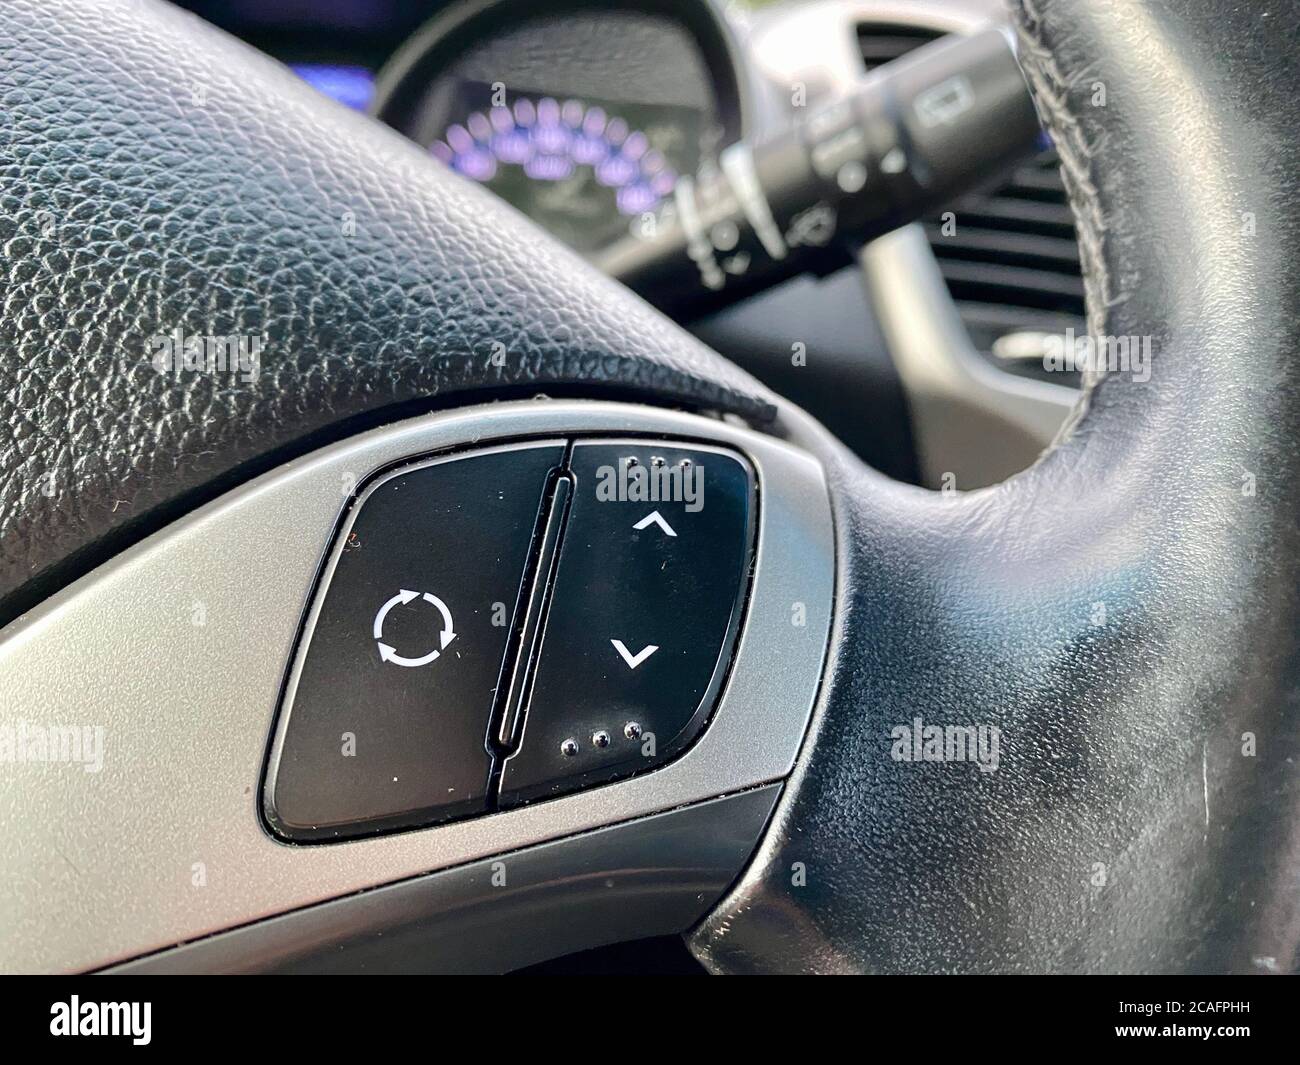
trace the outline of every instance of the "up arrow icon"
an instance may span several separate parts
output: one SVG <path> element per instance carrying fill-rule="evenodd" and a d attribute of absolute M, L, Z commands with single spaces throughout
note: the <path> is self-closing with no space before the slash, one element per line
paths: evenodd
<path fill-rule="evenodd" d="M 657 509 L 633 525 L 634 530 L 644 530 L 653 524 L 657 524 L 665 535 L 671 537 L 676 537 L 676 533 L 666 520 L 663 517 Z"/>

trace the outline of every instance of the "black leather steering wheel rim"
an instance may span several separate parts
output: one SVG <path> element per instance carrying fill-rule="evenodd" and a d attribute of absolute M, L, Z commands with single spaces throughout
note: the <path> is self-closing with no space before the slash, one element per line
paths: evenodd
<path fill-rule="evenodd" d="M 1079 224 L 1093 333 L 1152 338 L 1151 376 L 1098 375 L 1068 438 L 1027 472 L 990 491 L 936 495 L 887 482 L 788 409 L 772 427 L 822 455 L 833 482 L 839 537 L 840 589 L 832 656 L 812 733 L 755 865 L 691 943 L 713 970 L 1263 970 L 1295 967 L 1300 943 L 1297 634 L 1300 629 L 1295 273 L 1300 227 L 1290 213 L 1297 172 L 1292 29 L 1219 1 L 1072 4 L 1022 1 L 1016 12 L 1024 61 L 1057 146 Z M 5 621 L 176 515 L 297 452 L 430 405 L 539 391 L 626 396 L 771 422 L 775 397 L 494 200 L 448 175 L 391 133 L 318 98 L 279 67 L 188 16 L 148 0 L 12 0 L 0 14 L 6 53 L 0 68 L 0 177 L 6 437 L 1 453 L 0 621 Z M 262 373 L 249 390 L 154 371 L 145 340 L 178 327 L 193 333 L 267 335 Z M 1005 741 L 998 769 L 896 762 L 890 755 L 892 726 L 923 722 L 998 726 Z"/>
<path fill-rule="evenodd" d="M 1055 142 L 1079 228 L 1093 335 L 1153 338 L 1152 374 L 1096 373 L 1065 439 L 1032 469 L 993 489 L 943 498 L 895 486 L 839 457 L 837 471 L 842 589 L 833 665 L 813 735 L 757 863 L 692 941 L 712 970 L 1291 972 L 1300 961 L 1298 706 L 1298 549 L 1297 224 L 1285 206 L 1295 192 L 1297 121 L 1279 88 L 1295 82 L 1295 52 L 1253 12 L 1216 3 L 1070 4 L 1023 0 L 1015 9 L 1023 62 Z M 927 724 L 998 725 L 1005 743 L 997 772 L 893 761 L 889 728 L 919 718 Z"/>

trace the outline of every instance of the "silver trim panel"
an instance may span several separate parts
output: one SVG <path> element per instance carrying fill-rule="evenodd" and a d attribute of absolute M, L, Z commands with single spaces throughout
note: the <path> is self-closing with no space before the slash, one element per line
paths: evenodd
<path fill-rule="evenodd" d="M 0 762 L 0 970 L 19 971 L 92 969 L 343 895 L 782 779 L 792 769 L 817 691 L 830 627 L 834 578 L 834 545 L 828 492 L 820 465 L 788 445 L 723 422 L 655 409 L 596 402 L 524 400 L 407 420 L 305 456 L 226 495 L 132 548 L 0 632 L 0 724 L 34 730 L 73 725 L 104 730 L 100 772 L 66 761 Z M 453 448 L 528 437 L 587 433 L 666 435 L 732 446 L 749 457 L 759 479 L 759 526 L 750 607 L 727 686 L 709 728 L 688 752 L 660 770 L 582 793 L 469 821 L 327 846 L 290 846 L 271 838 L 259 818 L 260 780 L 275 711 L 308 596 L 340 515 L 357 483 L 392 463 Z"/>
<path fill-rule="evenodd" d="M 320 904 L 125 963 L 108 972 L 134 974 L 255 973 L 501 973 L 560 956 L 623 941 L 684 932 L 703 918 L 737 877 L 761 836 L 781 788 L 774 784 L 385 886 Z"/>

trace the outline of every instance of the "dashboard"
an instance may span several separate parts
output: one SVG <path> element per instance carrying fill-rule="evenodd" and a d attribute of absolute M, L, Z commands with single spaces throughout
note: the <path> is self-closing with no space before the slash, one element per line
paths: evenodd
<path fill-rule="evenodd" d="M 538 6 L 519 2 L 410 3 L 405 0 L 335 0 L 322 6 L 288 0 L 265 3 L 190 0 L 184 5 L 283 61 L 317 89 L 349 107 L 376 115 L 465 177 L 488 187 L 570 246 L 589 254 L 610 246 L 671 195 L 681 174 L 693 174 L 742 133 L 739 93 L 723 15 L 710 3 L 587 2 L 580 0 Z"/>
<path fill-rule="evenodd" d="M 522 5 L 473 3 L 449 9 L 407 43 L 381 73 L 373 111 L 465 177 L 481 182 L 571 246 L 589 254 L 611 244 L 672 193 L 681 174 L 691 174 L 739 133 L 739 116 L 729 64 L 716 62 L 722 33 L 715 25 L 712 39 L 664 13 L 637 7 L 562 7 L 516 19 L 512 12 L 533 10 Z"/>
<path fill-rule="evenodd" d="M 519 0 L 180 0 L 187 7 L 282 61 L 320 91 L 391 126 L 447 166 L 499 196 L 593 262 L 668 209 L 681 176 L 704 180 L 725 148 L 743 138 L 752 142 L 790 122 L 800 108 L 833 98 L 870 70 L 946 33 L 970 33 L 1000 16 L 996 0 L 562 0 L 542 6 Z M 1043 343 L 1070 327 L 1083 332 L 1083 290 L 1073 222 L 1049 145 L 1041 156 L 930 220 L 875 241 L 831 272 L 795 278 L 765 292 L 681 322 L 712 346 L 818 417 L 871 465 L 898 479 L 937 486 L 952 474 L 965 487 L 992 483 L 1030 464 L 1056 433 L 1076 399 L 1078 380 L 1044 375 L 1034 357 Z M 792 348 L 816 353 L 803 364 L 791 364 Z"/>

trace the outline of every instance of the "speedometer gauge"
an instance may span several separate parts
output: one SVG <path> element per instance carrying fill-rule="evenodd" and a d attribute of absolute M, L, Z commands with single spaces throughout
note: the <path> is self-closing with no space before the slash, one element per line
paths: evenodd
<path fill-rule="evenodd" d="M 694 171 L 699 164 L 700 114 L 692 109 L 654 104 L 621 104 L 610 100 L 564 98 L 532 92 L 511 92 L 501 85 L 463 81 L 455 94 L 460 121 L 452 122 L 430 147 L 431 153 L 460 173 L 487 186 L 577 250 L 593 251 L 610 244 L 672 193 L 679 173 Z"/>
<path fill-rule="evenodd" d="M 550 0 L 453 0 L 404 44 L 377 75 L 373 113 L 467 178 L 490 189 L 568 245 L 596 260 L 630 235 L 648 236 L 647 224 L 673 196 L 680 176 L 710 172 L 721 150 L 743 136 L 740 92 L 729 31 L 717 0 Z"/>

